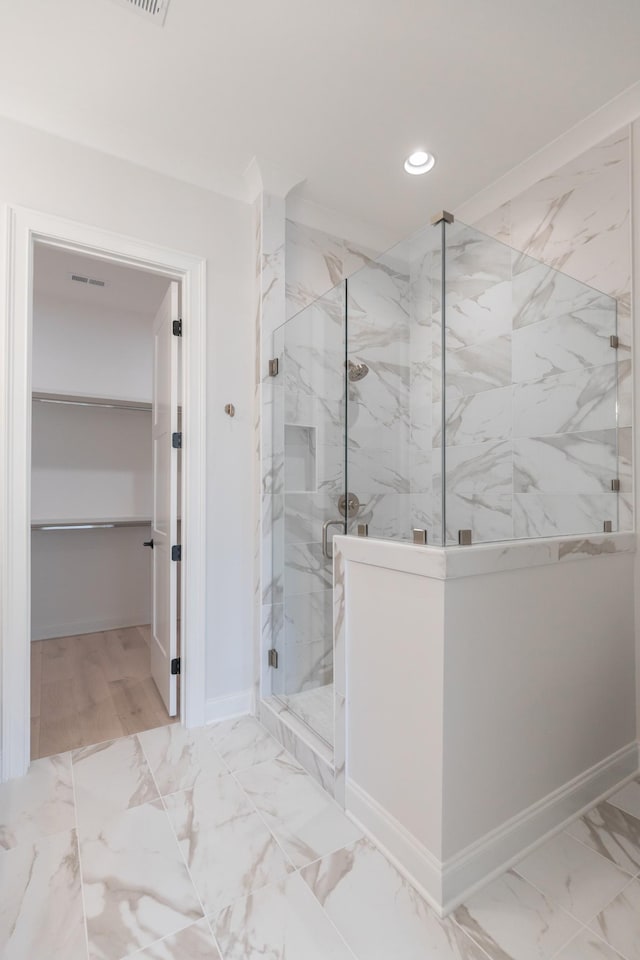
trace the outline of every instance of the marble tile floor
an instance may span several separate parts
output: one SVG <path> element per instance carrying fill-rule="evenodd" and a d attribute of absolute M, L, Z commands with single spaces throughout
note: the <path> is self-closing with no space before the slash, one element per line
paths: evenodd
<path fill-rule="evenodd" d="M 279 695 L 279 699 L 297 716 L 319 736 L 329 744 L 333 746 L 334 736 L 334 683 L 330 683 L 288 695 Z"/>
<path fill-rule="evenodd" d="M 640 776 L 532 852 L 512 869 L 477 892 L 443 921 L 333 802 L 254 718 L 246 717 L 190 732 L 175 724 L 35 761 L 25 777 L 0 786 L 0 958 L 6 960 L 316 960 L 640 960 Z"/>

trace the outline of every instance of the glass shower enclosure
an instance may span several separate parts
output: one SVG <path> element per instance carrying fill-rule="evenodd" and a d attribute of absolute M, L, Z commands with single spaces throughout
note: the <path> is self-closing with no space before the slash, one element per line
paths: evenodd
<path fill-rule="evenodd" d="M 273 453 L 282 461 L 282 494 L 274 504 L 271 533 L 273 575 L 281 585 L 282 621 L 273 638 L 279 665 L 272 672 L 272 693 L 329 745 L 333 738 L 332 536 L 365 526 L 369 536 L 447 547 L 539 537 L 591 534 L 618 530 L 618 491 L 630 483 L 630 464 L 618 460 L 618 384 L 616 300 L 468 226 L 445 217 L 367 265 L 281 326 L 274 335 L 273 356 L 279 360 L 273 398 Z"/>

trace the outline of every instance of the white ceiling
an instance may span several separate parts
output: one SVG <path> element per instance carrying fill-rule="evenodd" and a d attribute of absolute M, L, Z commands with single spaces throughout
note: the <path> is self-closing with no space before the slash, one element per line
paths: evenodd
<path fill-rule="evenodd" d="M 34 259 L 34 294 L 36 298 L 53 297 L 59 301 L 81 304 L 86 307 L 100 307 L 113 312 L 119 311 L 146 316 L 150 320 L 154 317 L 168 287 L 168 280 L 160 276 L 92 257 L 41 244 L 36 244 Z M 91 286 L 71 280 L 71 273 L 106 281 L 106 287 Z"/>
<path fill-rule="evenodd" d="M 268 187 L 287 187 L 304 178 L 297 192 L 305 198 L 394 231 L 409 230 L 426 221 L 434 210 L 458 205 L 640 79 L 640 2 L 636 0 L 270 0 L 172 0 L 164 29 L 107 0 L 0 0 L 0 113 L 176 177 L 235 196 L 247 196 L 243 174 L 255 155 Z M 401 167 L 405 156 L 419 146 L 434 152 L 438 161 L 435 171 L 423 178 L 409 177 Z"/>

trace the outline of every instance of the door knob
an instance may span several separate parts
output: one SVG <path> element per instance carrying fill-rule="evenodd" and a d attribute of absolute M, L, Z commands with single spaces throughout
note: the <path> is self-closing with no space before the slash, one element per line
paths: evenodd
<path fill-rule="evenodd" d="M 154 542 L 152 538 L 151 540 L 147 541 L 144 542 L 143 545 L 152 549 L 154 548 Z"/>

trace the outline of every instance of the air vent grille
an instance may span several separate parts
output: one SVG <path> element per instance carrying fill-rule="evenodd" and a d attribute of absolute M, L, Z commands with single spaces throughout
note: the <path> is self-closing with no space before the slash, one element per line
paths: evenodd
<path fill-rule="evenodd" d="M 164 25 L 165 20 L 169 4 L 169 0 L 111 0 L 120 6 L 128 8 L 150 20 L 160 25 Z"/>
<path fill-rule="evenodd" d="M 107 285 L 106 281 L 81 275 L 75 274 L 70 275 L 72 281 L 73 281 L 91 286 L 100 287 L 104 287 Z"/>

